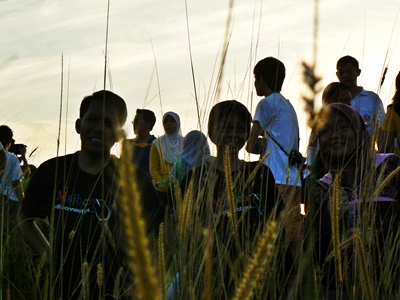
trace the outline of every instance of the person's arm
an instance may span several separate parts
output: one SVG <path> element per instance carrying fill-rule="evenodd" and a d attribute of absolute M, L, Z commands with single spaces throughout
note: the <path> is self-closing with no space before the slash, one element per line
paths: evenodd
<path fill-rule="evenodd" d="M 24 196 L 23 192 L 22 183 L 21 185 L 21 180 L 13 180 L 12 183 L 13 189 L 17 197 L 20 204 L 21 204 Z"/>
<path fill-rule="evenodd" d="M 258 121 L 254 121 L 250 132 L 250 136 L 247 142 L 247 144 L 246 148 L 247 152 L 254 154 L 259 154 L 263 155 L 265 150 L 266 144 L 266 139 L 264 138 L 260 138 L 261 133 L 262 134 L 263 130 L 259 122 Z"/>
<path fill-rule="evenodd" d="M 20 209 L 17 215 L 17 220 L 20 231 L 23 238 L 28 245 L 38 254 L 42 257 L 43 255 L 47 254 L 47 262 L 49 258 L 50 249 L 50 245 L 45 237 L 32 218 L 28 218 L 22 210 Z"/>

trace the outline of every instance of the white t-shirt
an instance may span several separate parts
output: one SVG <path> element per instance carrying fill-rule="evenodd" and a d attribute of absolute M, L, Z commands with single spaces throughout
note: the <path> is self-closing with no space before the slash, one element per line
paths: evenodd
<path fill-rule="evenodd" d="M 367 126 L 367 130 L 370 132 L 371 136 L 373 135 L 376 122 L 379 116 L 380 121 L 380 125 L 382 125 L 385 116 L 385 112 L 383 104 L 381 100 L 378 95 L 373 92 L 362 89 L 360 93 L 351 100 L 351 107 L 358 111 Z"/>
<path fill-rule="evenodd" d="M 299 144 L 299 130 L 297 116 L 292 104 L 279 93 L 274 93 L 263 99 L 258 103 L 253 121 L 258 121 L 264 130 L 274 137 L 285 150 L 289 154 L 293 148 L 298 150 Z M 267 143 L 265 154 L 270 153 L 264 163 L 271 169 L 277 184 L 283 184 L 297 186 L 301 186 L 298 169 L 294 166 L 289 166 L 288 157 L 272 139 L 265 132 L 265 136 Z"/>
<path fill-rule="evenodd" d="M 7 161 L 6 170 L 0 183 L 0 192 L 3 192 L 2 193 L 10 198 L 10 200 L 18 201 L 18 198 L 14 191 L 14 189 L 12 183 L 13 181 L 20 180 L 22 177 L 22 172 L 19 160 L 16 155 L 7 151 L 6 150 L 7 157 Z"/>

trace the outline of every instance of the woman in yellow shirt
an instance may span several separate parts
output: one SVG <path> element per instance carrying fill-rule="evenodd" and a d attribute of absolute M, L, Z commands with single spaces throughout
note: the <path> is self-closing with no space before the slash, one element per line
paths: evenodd
<path fill-rule="evenodd" d="M 395 153 L 399 155 L 400 153 L 398 146 L 395 145 L 395 138 L 399 144 L 400 139 L 400 71 L 396 78 L 395 87 L 396 85 L 396 91 L 392 103 L 387 108 L 387 112 L 385 118 L 381 127 L 379 135 L 378 144 L 379 152 L 384 153 Z"/>
<path fill-rule="evenodd" d="M 153 141 L 150 153 L 150 172 L 152 179 L 152 181 L 157 191 L 167 193 L 170 186 L 169 178 L 170 180 L 170 173 L 176 161 L 181 158 L 183 147 L 183 139 L 180 128 L 180 120 L 179 115 L 173 112 L 166 112 L 163 117 L 163 125 L 165 132 L 165 134 Z"/>

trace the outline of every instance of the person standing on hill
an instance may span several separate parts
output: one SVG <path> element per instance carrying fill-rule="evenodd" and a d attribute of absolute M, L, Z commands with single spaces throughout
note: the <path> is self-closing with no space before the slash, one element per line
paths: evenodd
<path fill-rule="evenodd" d="M 340 82 L 349 87 L 352 96 L 351 105 L 361 116 L 366 124 L 367 129 L 371 135 L 373 135 L 378 118 L 380 126 L 382 124 L 385 116 L 385 110 L 382 101 L 378 95 L 371 91 L 367 91 L 361 86 L 357 86 L 357 79 L 361 72 L 358 61 L 354 57 L 348 56 L 344 56 L 337 61 L 336 69 L 337 69 L 336 74 Z"/>
<path fill-rule="evenodd" d="M 274 57 L 267 57 L 257 63 L 254 69 L 255 83 L 255 88 L 258 96 L 264 96 L 257 106 L 249 139 L 247 145 L 247 151 L 255 154 L 268 155 L 264 162 L 271 170 L 275 178 L 275 181 L 286 205 L 285 210 L 285 227 L 287 235 L 290 238 L 292 254 L 296 257 L 300 249 L 302 238 L 301 230 L 302 218 L 300 213 L 301 193 L 301 185 L 298 167 L 289 163 L 289 154 L 293 150 L 298 152 L 299 146 L 299 130 L 297 116 L 292 104 L 280 93 L 283 82 L 285 78 L 285 67 L 283 63 Z M 259 135 L 263 135 L 262 139 Z"/>
<path fill-rule="evenodd" d="M 145 109 L 137 109 L 133 122 L 134 133 L 137 134 L 135 138 L 129 141 L 132 146 L 132 163 L 138 167 L 148 175 L 150 180 L 151 177 L 149 167 L 150 155 L 150 151 L 152 143 L 156 138 L 150 133 L 154 126 L 156 122 L 156 117 L 153 111 Z"/>

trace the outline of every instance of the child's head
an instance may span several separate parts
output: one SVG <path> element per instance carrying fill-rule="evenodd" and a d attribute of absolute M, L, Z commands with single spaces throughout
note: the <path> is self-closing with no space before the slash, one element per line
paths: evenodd
<path fill-rule="evenodd" d="M 337 70 L 336 74 L 340 82 L 350 87 L 356 86 L 357 84 L 357 77 L 360 75 L 361 71 L 359 68 L 359 64 L 357 60 L 353 57 L 349 56 L 344 56 L 337 61 L 337 65 L 336 66 Z"/>
<path fill-rule="evenodd" d="M 142 132 L 148 133 L 152 130 L 154 126 L 156 121 L 156 117 L 153 111 L 145 109 L 136 109 L 136 114 L 133 121 L 134 131 L 135 134 L 139 134 L 144 133 Z"/>
<path fill-rule="evenodd" d="M 0 128 L 0 141 L 2 144 L 5 150 L 8 150 L 12 142 L 13 136 L 13 132 L 11 129 L 11 128 L 6 125 L 1 125 Z"/>
<path fill-rule="evenodd" d="M 327 105 L 333 103 L 338 103 L 336 102 L 343 103 L 349 105 L 351 104 L 351 100 L 352 98 L 350 90 L 347 86 L 339 82 L 333 82 L 326 86 L 325 88 L 322 95 L 322 101 L 324 105 Z"/>
<path fill-rule="evenodd" d="M 265 84 L 272 92 L 280 92 L 285 78 L 285 67 L 283 63 L 277 59 L 273 57 L 268 57 L 258 62 L 254 68 L 255 84 L 256 89 L 259 96 L 266 96 L 264 95 L 259 95 L 263 93 L 261 92 L 260 86 Z"/>
<path fill-rule="evenodd" d="M 79 116 L 81 120 L 89 110 L 92 101 L 100 101 L 105 104 L 106 109 L 112 107 L 115 113 L 118 124 L 121 128 L 125 124 L 127 116 L 127 109 L 125 101 L 121 97 L 114 93 L 110 91 L 106 90 L 101 90 L 96 92 L 89 96 L 84 97 L 81 103 L 80 110 L 80 114 Z"/>
<path fill-rule="evenodd" d="M 228 100 L 216 104 L 212 109 L 209 116 L 208 129 L 208 134 L 212 142 L 216 145 L 218 149 L 228 146 L 238 151 L 243 147 L 249 137 L 252 119 L 251 115 L 245 106 L 239 102 L 234 100 Z"/>
<path fill-rule="evenodd" d="M 122 127 L 126 121 L 127 115 L 127 109 L 125 101 L 120 97 L 112 92 L 104 90 L 102 90 L 87 96 L 82 100 L 80 108 L 80 118 L 76 120 L 75 124 L 76 132 L 80 135 L 81 141 L 81 150 L 91 155 L 99 157 L 105 154 L 109 154 L 112 146 L 121 139 L 123 135 L 123 131 Z"/>

